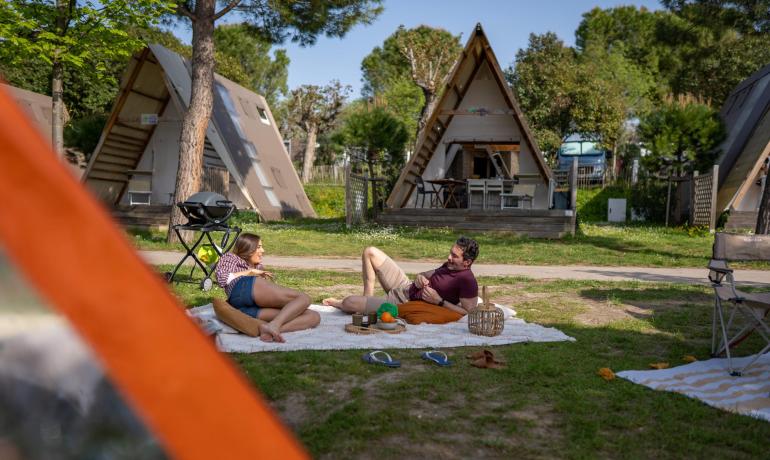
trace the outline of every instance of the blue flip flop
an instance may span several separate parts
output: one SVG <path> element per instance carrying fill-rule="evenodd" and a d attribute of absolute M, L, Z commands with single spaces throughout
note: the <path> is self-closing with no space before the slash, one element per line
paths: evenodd
<path fill-rule="evenodd" d="M 434 362 L 438 365 L 443 367 L 452 365 L 447 356 L 444 352 L 436 350 L 432 350 L 430 351 L 426 351 L 421 354 L 422 359 Z"/>
<path fill-rule="evenodd" d="M 363 355 L 362 358 L 363 361 L 370 364 L 374 364 L 383 365 L 392 368 L 397 368 L 401 366 L 400 361 L 392 359 L 392 357 L 387 353 L 381 350 L 374 350 Z"/>

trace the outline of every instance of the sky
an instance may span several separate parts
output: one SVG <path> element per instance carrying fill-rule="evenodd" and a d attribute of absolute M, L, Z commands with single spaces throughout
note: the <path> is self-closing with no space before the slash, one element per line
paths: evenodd
<path fill-rule="evenodd" d="M 378 46 L 402 24 L 409 28 L 424 25 L 445 29 L 454 34 L 462 34 L 461 42 L 464 46 L 476 23 L 481 23 L 501 66 L 508 67 L 513 61 L 517 50 L 526 47 L 530 33 L 541 34 L 550 31 L 554 32 L 568 45 L 574 45 L 574 33 L 582 18 L 582 14 L 595 7 L 606 8 L 626 5 L 643 6 L 652 10 L 661 8 L 658 0 L 618 1 L 614 0 L 426 0 L 385 0 L 383 13 L 370 25 L 357 25 L 343 39 L 320 37 L 314 46 L 304 47 L 290 43 L 283 44 L 291 61 L 288 74 L 288 87 L 292 89 L 303 84 L 324 85 L 335 79 L 352 87 L 354 97 L 359 96 L 362 85 L 360 64 L 365 56 Z M 175 30 L 176 34 L 186 42 L 190 42 L 190 32 L 185 30 Z"/>

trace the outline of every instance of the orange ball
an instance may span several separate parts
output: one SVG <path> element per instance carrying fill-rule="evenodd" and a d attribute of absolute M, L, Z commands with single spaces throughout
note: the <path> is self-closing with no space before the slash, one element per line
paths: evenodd
<path fill-rule="evenodd" d="M 386 311 L 381 314 L 380 320 L 386 323 L 390 323 L 395 322 L 395 320 L 391 313 Z"/>

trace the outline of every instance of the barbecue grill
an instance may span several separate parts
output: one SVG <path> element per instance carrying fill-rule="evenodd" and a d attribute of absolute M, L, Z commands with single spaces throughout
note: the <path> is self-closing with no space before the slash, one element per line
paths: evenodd
<path fill-rule="evenodd" d="M 184 201 L 176 204 L 187 219 L 187 223 L 175 225 L 172 227 L 186 251 L 185 255 L 176 266 L 173 272 L 166 272 L 166 279 L 170 282 L 175 281 L 176 274 L 187 259 L 191 257 L 195 263 L 190 273 L 190 280 L 197 266 L 204 272 L 204 278 L 200 283 L 201 288 L 206 291 L 210 290 L 213 285 L 211 277 L 214 273 L 219 258 L 230 250 L 242 230 L 236 226 L 231 226 L 227 223 L 236 209 L 235 205 L 225 197 L 217 193 L 204 191 L 194 194 Z M 208 246 L 214 249 L 217 255 L 212 262 L 207 263 L 201 260 L 196 250 L 200 246 Z M 184 236 L 184 231 L 190 231 L 197 235 L 190 240 L 195 242 L 191 245 L 186 242 Z M 222 232 L 221 241 L 217 245 L 212 236 L 212 232 Z"/>

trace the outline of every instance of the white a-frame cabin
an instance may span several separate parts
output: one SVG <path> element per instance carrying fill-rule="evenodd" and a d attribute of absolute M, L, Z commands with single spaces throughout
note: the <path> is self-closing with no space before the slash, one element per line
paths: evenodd
<path fill-rule="evenodd" d="M 456 62 L 419 138 L 414 153 L 405 166 L 386 203 L 387 210 L 378 218 L 384 224 L 449 227 L 466 230 L 500 230 L 540 237 L 558 238 L 574 232 L 575 222 L 574 211 L 566 209 L 553 209 L 554 195 L 558 189 L 551 170 L 545 161 L 497 61 L 481 25 L 477 24 L 464 49 Z"/>

